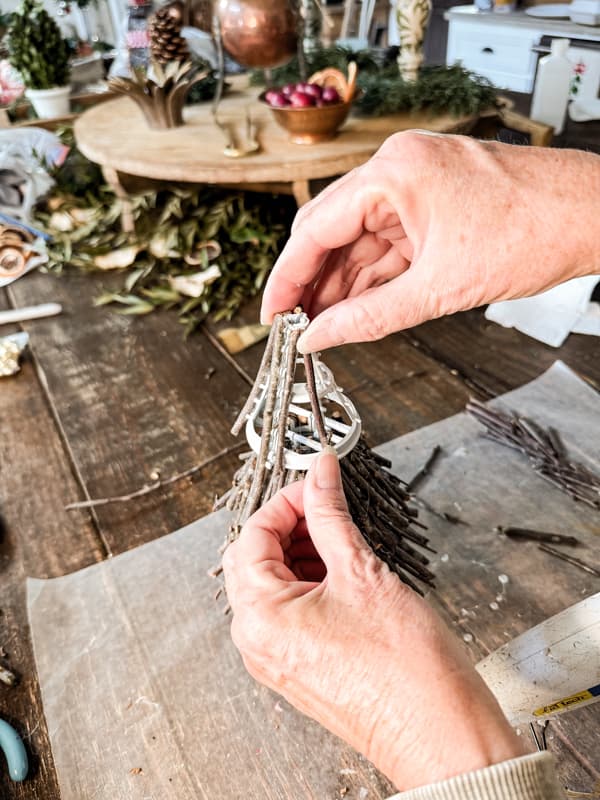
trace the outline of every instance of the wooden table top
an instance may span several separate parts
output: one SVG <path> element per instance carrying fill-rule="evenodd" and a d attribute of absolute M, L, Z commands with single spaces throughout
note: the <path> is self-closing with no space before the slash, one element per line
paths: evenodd
<path fill-rule="evenodd" d="M 10 689 L 0 683 L 0 717 L 12 721 L 23 735 L 32 759 L 32 778 L 20 785 L 10 781 L 0 757 L 0 796 L 5 800 L 60 800 L 30 644 L 25 609 L 24 576 L 52 577 L 76 570 L 166 534 L 209 512 L 214 496 L 228 487 L 237 457 L 228 454 L 189 480 L 128 503 L 69 513 L 63 507 L 72 500 L 118 494 L 141 487 L 157 467 L 165 477 L 191 467 L 233 443 L 228 430 L 254 377 L 263 347 L 259 345 L 233 357 L 225 354 L 215 337 L 216 325 L 208 324 L 186 342 L 173 314 L 162 313 L 134 319 L 116 315 L 105 308 L 91 309 L 91 300 L 111 278 L 68 273 L 60 278 L 35 273 L 0 293 L 0 308 L 56 300 L 66 308 L 63 316 L 27 323 L 32 345 L 19 376 L 2 380 L 0 391 L 0 506 L 5 528 L 0 540 L 0 644 L 8 656 L 3 660 L 22 676 L 19 686 Z M 328 353 L 326 361 L 357 404 L 374 445 L 460 411 L 471 394 L 486 399 L 520 385 L 541 373 L 558 357 L 600 388 L 600 363 L 596 338 L 573 335 L 558 351 L 485 321 L 479 310 L 435 321 L 370 345 L 349 345 Z M 572 791 L 592 792 L 600 779 L 600 707 L 599 703 L 554 720 L 549 730 L 549 746 L 558 756 L 561 780 Z M 576 569 L 557 561 L 550 592 L 547 573 L 535 567 L 535 549 L 523 544 L 522 574 L 513 576 L 531 586 L 531 604 L 514 610 L 510 631 L 518 632 L 580 597 L 582 577 Z M 500 615 L 488 615 L 468 651 L 478 659 L 505 641 Z M 346 798 L 357 798 L 361 780 L 375 781 L 364 761 L 351 754 L 346 764 Z M 442 596 L 435 603 L 450 625 L 456 625 L 457 610 Z M 258 303 L 248 305 L 235 323 L 256 320 Z M 226 800 L 229 796 L 225 783 L 214 787 L 213 797 Z M 477 590 L 467 574 L 457 577 L 476 598 Z M 384 781 L 369 797 L 386 797 Z M 272 727 L 265 726 L 265 737 L 278 735 Z M 586 556 L 600 561 L 600 551 Z"/>
<path fill-rule="evenodd" d="M 257 99 L 260 90 L 254 88 L 227 94 L 220 106 L 219 119 L 225 124 L 232 124 L 243 142 L 247 109 L 257 127 L 261 152 L 239 159 L 228 158 L 223 153 L 225 143 L 223 135 L 212 120 L 210 103 L 189 106 L 184 111 L 186 125 L 161 132 L 148 127 L 140 110 L 129 97 L 112 100 L 85 111 L 75 123 L 75 134 L 79 148 L 90 160 L 121 172 L 146 178 L 216 184 L 280 182 L 325 178 L 344 173 L 365 162 L 391 133 L 412 128 L 423 128 L 439 132 L 465 132 L 478 118 L 473 116 L 455 118 L 448 115 L 432 117 L 425 112 L 370 118 L 350 117 L 334 140 L 314 145 L 298 145 L 289 142 L 286 132 L 277 125 L 269 109 Z"/>

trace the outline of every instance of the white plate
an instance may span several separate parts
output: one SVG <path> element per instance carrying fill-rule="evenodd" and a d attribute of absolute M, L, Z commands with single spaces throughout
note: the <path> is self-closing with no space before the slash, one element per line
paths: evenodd
<path fill-rule="evenodd" d="M 533 6 L 525 9 L 525 14 L 534 17 L 553 19 L 566 19 L 570 18 L 570 4 L 544 4 L 542 5 Z"/>

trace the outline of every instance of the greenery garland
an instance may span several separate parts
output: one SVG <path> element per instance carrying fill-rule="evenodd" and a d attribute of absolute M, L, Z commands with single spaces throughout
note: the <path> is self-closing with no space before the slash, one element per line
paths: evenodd
<path fill-rule="evenodd" d="M 371 52 L 367 50 L 356 51 L 346 47 L 336 45 L 328 47 L 319 47 L 305 56 L 308 75 L 328 67 L 333 67 L 345 72 L 350 61 L 356 61 L 360 73 L 378 71 L 379 67 Z M 282 66 L 271 70 L 271 81 L 274 86 L 279 86 L 300 81 L 300 68 L 297 55 L 292 60 Z M 263 85 L 265 81 L 265 73 L 262 69 L 251 72 L 251 83 L 255 85 Z"/>
<path fill-rule="evenodd" d="M 432 114 L 442 114 L 447 113 L 455 117 L 473 114 L 495 106 L 497 102 L 497 93 L 492 84 L 485 78 L 475 75 L 457 64 L 452 66 L 426 66 L 421 68 L 418 80 L 413 82 L 404 81 L 399 74 L 364 74 L 359 77 L 358 84 L 364 93 L 356 102 L 356 107 L 359 113 L 368 116 L 377 116 L 406 111 L 428 110 Z"/>
<path fill-rule="evenodd" d="M 307 71 L 309 75 L 328 66 L 335 67 L 345 72 L 349 61 L 355 60 L 359 68 L 358 85 L 362 92 L 355 104 L 356 113 L 366 116 L 375 116 L 426 109 L 433 114 L 448 113 L 456 117 L 476 113 L 495 106 L 497 102 L 497 92 L 489 80 L 465 69 L 459 64 L 451 66 L 426 66 L 421 68 L 418 80 L 414 82 L 407 82 L 400 76 L 393 52 L 382 64 L 378 63 L 368 51 L 353 51 L 347 48 L 335 46 L 319 49 L 307 56 Z M 298 81 L 300 77 L 298 60 L 294 59 L 286 65 L 272 71 L 272 83 L 277 86 Z M 264 82 L 264 72 L 255 70 L 251 81 L 256 84 Z"/>
<path fill-rule="evenodd" d="M 100 172 L 73 145 L 65 164 L 53 173 L 56 183 L 50 195 L 36 210 L 36 224 L 54 237 L 47 247 L 49 260 L 44 270 L 60 275 L 66 268 L 105 273 L 108 289 L 95 299 L 95 305 L 112 305 L 119 314 L 144 315 L 160 308 L 174 310 L 189 335 L 209 314 L 215 319 L 230 319 L 244 301 L 260 292 L 289 232 L 295 208 L 292 198 L 280 197 L 275 204 L 271 196 L 210 188 L 194 189 L 163 189 L 130 196 L 136 233 L 124 233 L 121 226 L 121 203 L 107 185 L 103 184 Z M 206 285 L 198 297 L 191 297 L 178 290 L 172 279 L 197 275 L 210 266 L 218 266 L 221 276 Z M 63 142 L 73 144 L 72 130 L 62 131 Z M 187 263 L 195 255 L 195 263 Z"/>
<path fill-rule="evenodd" d="M 56 192 L 36 214 L 36 222 L 54 237 L 47 249 L 49 260 L 45 269 L 59 275 L 66 266 L 88 271 L 115 270 L 120 276 L 117 287 L 110 279 L 111 287 L 93 300 L 95 305 L 113 305 L 119 314 L 144 315 L 161 308 L 176 311 L 188 335 L 210 314 L 215 320 L 231 318 L 243 302 L 260 292 L 288 233 L 293 211 L 292 204 L 273 203 L 271 198 L 249 193 L 207 189 L 174 189 L 143 193 L 131 197 L 136 234 L 125 234 L 121 228 L 121 204 L 107 186 L 95 188 L 93 197 L 78 198 Z M 172 279 L 193 276 L 210 265 L 220 270 L 220 277 L 205 286 L 199 297 L 191 297 L 178 290 Z M 199 263 L 190 266 L 184 258 L 199 253 Z M 207 243 L 217 252 L 216 257 L 208 256 Z"/>

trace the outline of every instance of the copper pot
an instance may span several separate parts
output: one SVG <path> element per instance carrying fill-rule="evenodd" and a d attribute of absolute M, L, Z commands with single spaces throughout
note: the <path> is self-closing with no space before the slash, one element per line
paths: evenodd
<path fill-rule="evenodd" d="M 269 68 L 278 66 L 287 62 L 296 54 L 297 44 L 297 22 L 296 15 L 289 0 L 216 0 L 215 11 L 219 21 L 223 45 L 232 58 L 245 67 L 260 68 Z"/>

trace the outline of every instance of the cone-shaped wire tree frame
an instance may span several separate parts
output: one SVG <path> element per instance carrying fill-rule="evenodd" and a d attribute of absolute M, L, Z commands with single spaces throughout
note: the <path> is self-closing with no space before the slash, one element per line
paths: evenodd
<path fill-rule="evenodd" d="M 422 550 L 431 550 L 416 508 L 411 505 L 406 483 L 389 471 L 392 463 L 370 449 L 361 433 L 360 420 L 351 402 L 336 385 L 331 373 L 316 356 L 297 354 L 297 340 L 308 324 L 308 315 L 296 310 L 291 313 L 276 315 L 253 388 L 231 432 L 237 436 L 244 426 L 251 450 L 242 456 L 243 463 L 234 476 L 232 488 L 216 502 L 215 508 L 227 507 L 233 514 L 226 545 L 236 539 L 248 518 L 284 486 L 302 478 L 315 455 L 326 445 L 334 446 L 340 457 L 343 485 L 351 516 L 369 545 L 403 581 L 421 594 L 424 586 L 432 586 L 434 577 L 428 566 L 429 560 Z"/>

